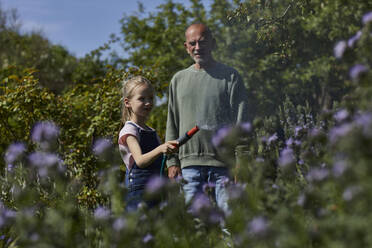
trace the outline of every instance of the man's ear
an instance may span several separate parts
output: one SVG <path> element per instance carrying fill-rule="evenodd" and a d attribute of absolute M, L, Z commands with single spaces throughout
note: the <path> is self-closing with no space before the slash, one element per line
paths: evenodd
<path fill-rule="evenodd" d="M 185 40 L 184 44 L 184 46 L 187 50 L 187 42 Z"/>
<path fill-rule="evenodd" d="M 128 98 L 124 98 L 124 101 L 123 99 L 125 107 L 128 107 L 126 108 L 131 107 L 130 103 Z"/>

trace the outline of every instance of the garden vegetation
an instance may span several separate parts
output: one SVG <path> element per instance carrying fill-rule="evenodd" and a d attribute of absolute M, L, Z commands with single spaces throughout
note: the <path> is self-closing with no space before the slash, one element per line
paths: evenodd
<path fill-rule="evenodd" d="M 121 34 L 113 35 L 108 43 L 82 58 L 75 58 L 65 48 L 51 44 L 41 33 L 21 33 L 15 11 L 0 10 L 0 153 L 4 159 L 0 161 L 0 247 L 285 247 L 371 247 L 372 166 L 372 5 L 371 1 L 323 0 L 243 1 L 213 0 L 207 9 L 200 0 L 190 0 L 188 5 L 167 0 L 150 14 L 140 3 L 137 15 L 124 16 L 121 20 Z M 205 195 L 185 205 L 179 181 L 171 182 L 159 177 L 151 180 L 145 197 L 160 199 L 158 208 L 148 209 L 143 205 L 136 213 L 125 213 L 124 166 L 117 152 L 117 135 L 120 129 L 121 84 L 127 77 L 140 74 L 150 79 L 155 86 L 159 99 L 166 99 L 168 83 L 174 73 L 192 63 L 183 46 L 185 27 L 196 21 L 206 23 L 213 31 L 217 40 L 216 59 L 237 69 L 242 76 L 247 89 L 255 118 L 253 122 L 217 130 L 212 142 L 231 168 L 234 179 L 227 182 L 231 197 L 229 214 L 224 215 L 208 197 L 215 185 L 205 185 Z M 154 109 L 148 123 L 163 137 L 166 123 L 166 103 L 161 103 Z M 102 53 L 114 42 L 120 42 L 128 57 L 119 59 L 114 53 L 107 59 L 102 59 Z M 234 150 L 241 137 L 246 145 Z"/>

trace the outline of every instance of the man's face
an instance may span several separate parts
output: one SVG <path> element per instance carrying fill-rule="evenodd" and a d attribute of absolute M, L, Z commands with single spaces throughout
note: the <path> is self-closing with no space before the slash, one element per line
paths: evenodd
<path fill-rule="evenodd" d="M 185 35 L 186 37 L 186 41 L 184 45 L 189 55 L 192 57 L 196 64 L 200 65 L 204 65 L 213 60 L 212 56 L 212 52 L 214 45 L 213 39 L 204 26 L 200 26 L 196 25 L 197 26 L 192 26 L 187 30 Z"/>

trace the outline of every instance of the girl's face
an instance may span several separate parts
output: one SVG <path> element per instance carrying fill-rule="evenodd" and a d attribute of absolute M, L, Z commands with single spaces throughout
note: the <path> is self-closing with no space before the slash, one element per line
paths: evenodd
<path fill-rule="evenodd" d="M 154 101 L 154 93 L 152 88 L 151 88 L 147 85 L 141 85 L 134 89 L 131 99 L 126 98 L 124 99 L 125 105 L 126 107 L 130 109 L 132 113 L 132 117 L 137 119 L 135 120 L 138 120 L 143 121 L 147 119 L 153 107 Z"/>

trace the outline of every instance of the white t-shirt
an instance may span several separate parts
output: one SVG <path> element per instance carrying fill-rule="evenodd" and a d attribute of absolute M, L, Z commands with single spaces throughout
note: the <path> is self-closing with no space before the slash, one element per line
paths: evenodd
<path fill-rule="evenodd" d="M 137 138 L 138 142 L 140 142 L 140 139 L 138 129 L 144 130 L 144 128 L 143 128 L 137 124 L 131 121 L 127 121 L 124 126 L 120 131 L 118 141 L 120 154 L 122 158 L 122 159 L 126 166 L 129 171 L 133 166 L 134 162 L 135 162 L 133 157 L 126 142 L 127 136 L 131 135 Z M 146 126 L 148 130 L 150 130 L 155 131 L 155 130 L 151 128 Z M 159 137 L 157 136 L 158 140 L 160 141 Z M 128 123 L 133 123 L 131 124 Z"/>

